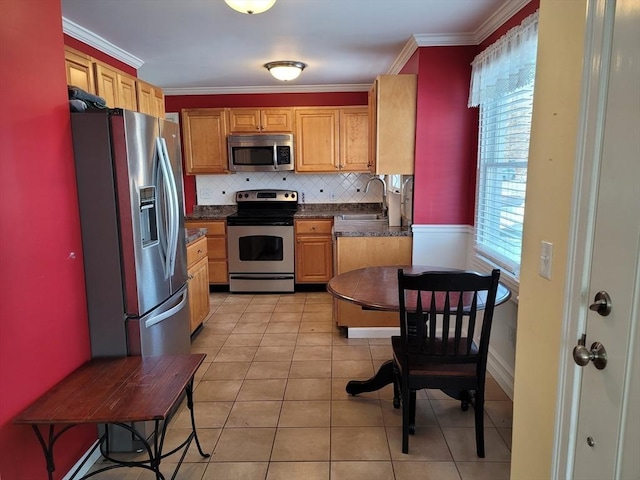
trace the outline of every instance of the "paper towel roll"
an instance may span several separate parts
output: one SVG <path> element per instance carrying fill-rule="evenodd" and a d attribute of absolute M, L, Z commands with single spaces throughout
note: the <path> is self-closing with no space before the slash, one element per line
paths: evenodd
<path fill-rule="evenodd" d="M 388 195 L 388 210 L 389 226 L 401 226 L 400 205 L 400 199 L 401 197 L 400 193 L 394 192 L 389 192 Z"/>

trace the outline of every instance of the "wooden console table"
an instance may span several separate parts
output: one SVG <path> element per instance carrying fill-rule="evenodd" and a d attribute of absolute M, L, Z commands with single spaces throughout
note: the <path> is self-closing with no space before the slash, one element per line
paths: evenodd
<path fill-rule="evenodd" d="M 122 467 L 137 467 L 154 471 L 157 480 L 165 480 L 159 468 L 162 459 L 182 449 L 182 455 L 171 478 L 175 478 L 193 438 L 202 457 L 209 457 L 202 450 L 197 436 L 193 408 L 193 381 L 195 373 L 205 358 L 204 354 L 176 355 L 176 356 L 97 358 L 84 364 L 39 398 L 15 419 L 14 423 L 31 425 L 42 447 L 47 462 L 48 478 L 52 480 L 55 469 L 53 449 L 56 441 L 65 432 L 78 424 L 114 424 L 126 429 L 141 441 L 148 456 L 148 461 L 122 461 L 114 458 L 108 449 L 108 428 L 86 458 L 99 447 L 103 456 L 113 463 L 81 478 L 86 478 L 100 472 Z M 163 444 L 170 417 L 174 414 L 183 392 L 186 392 L 188 407 L 191 413 L 192 431 L 185 441 L 170 452 L 162 453 Z M 143 421 L 154 421 L 153 446 L 128 424 Z M 73 472 L 72 479 L 78 474 L 84 462 Z M 46 430 L 48 425 L 48 434 L 44 436 L 40 429 Z"/>

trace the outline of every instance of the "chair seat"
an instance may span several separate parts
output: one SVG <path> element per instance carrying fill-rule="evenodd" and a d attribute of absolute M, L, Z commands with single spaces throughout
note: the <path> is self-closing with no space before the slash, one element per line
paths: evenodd
<path fill-rule="evenodd" d="M 427 357 L 415 355 L 409 355 L 409 363 L 408 368 L 411 375 L 458 377 L 475 377 L 477 373 L 476 363 L 444 363 L 428 361 Z M 392 336 L 391 339 L 395 363 L 402 369 L 407 368 L 404 364 L 405 352 L 401 336 Z M 460 346 L 466 349 L 466 339 L 463 339 L 464 345 Z M 472 351 L 476 352 L 475 343 L 472 347 Z"/>

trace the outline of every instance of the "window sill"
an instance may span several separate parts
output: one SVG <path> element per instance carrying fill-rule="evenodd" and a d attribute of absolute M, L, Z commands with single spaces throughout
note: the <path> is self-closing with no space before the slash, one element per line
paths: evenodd
<path fill-rule="evenodd" d="M 514 302 L 517 306 L 518 302 L 519 292 L 519 279 L 509 272 L 506 271 L 498 265 L 492 262 L 486 258 L 475 253 L 472 257 L 471 265 L 473 270 L 483 273 L 490 273 L 495 268 L 501 269 L 500 281 L 511 290 L 511 294 L 510 301 Z"/>

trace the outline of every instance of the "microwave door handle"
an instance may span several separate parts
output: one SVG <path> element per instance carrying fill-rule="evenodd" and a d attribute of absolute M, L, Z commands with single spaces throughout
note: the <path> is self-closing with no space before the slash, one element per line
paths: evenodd
<path fill-rule="evenodd" d="M 274 170 L 278 171 L 277 158 L 277 145 L 274 141 L 273 150 L 273 160 Z"/>

